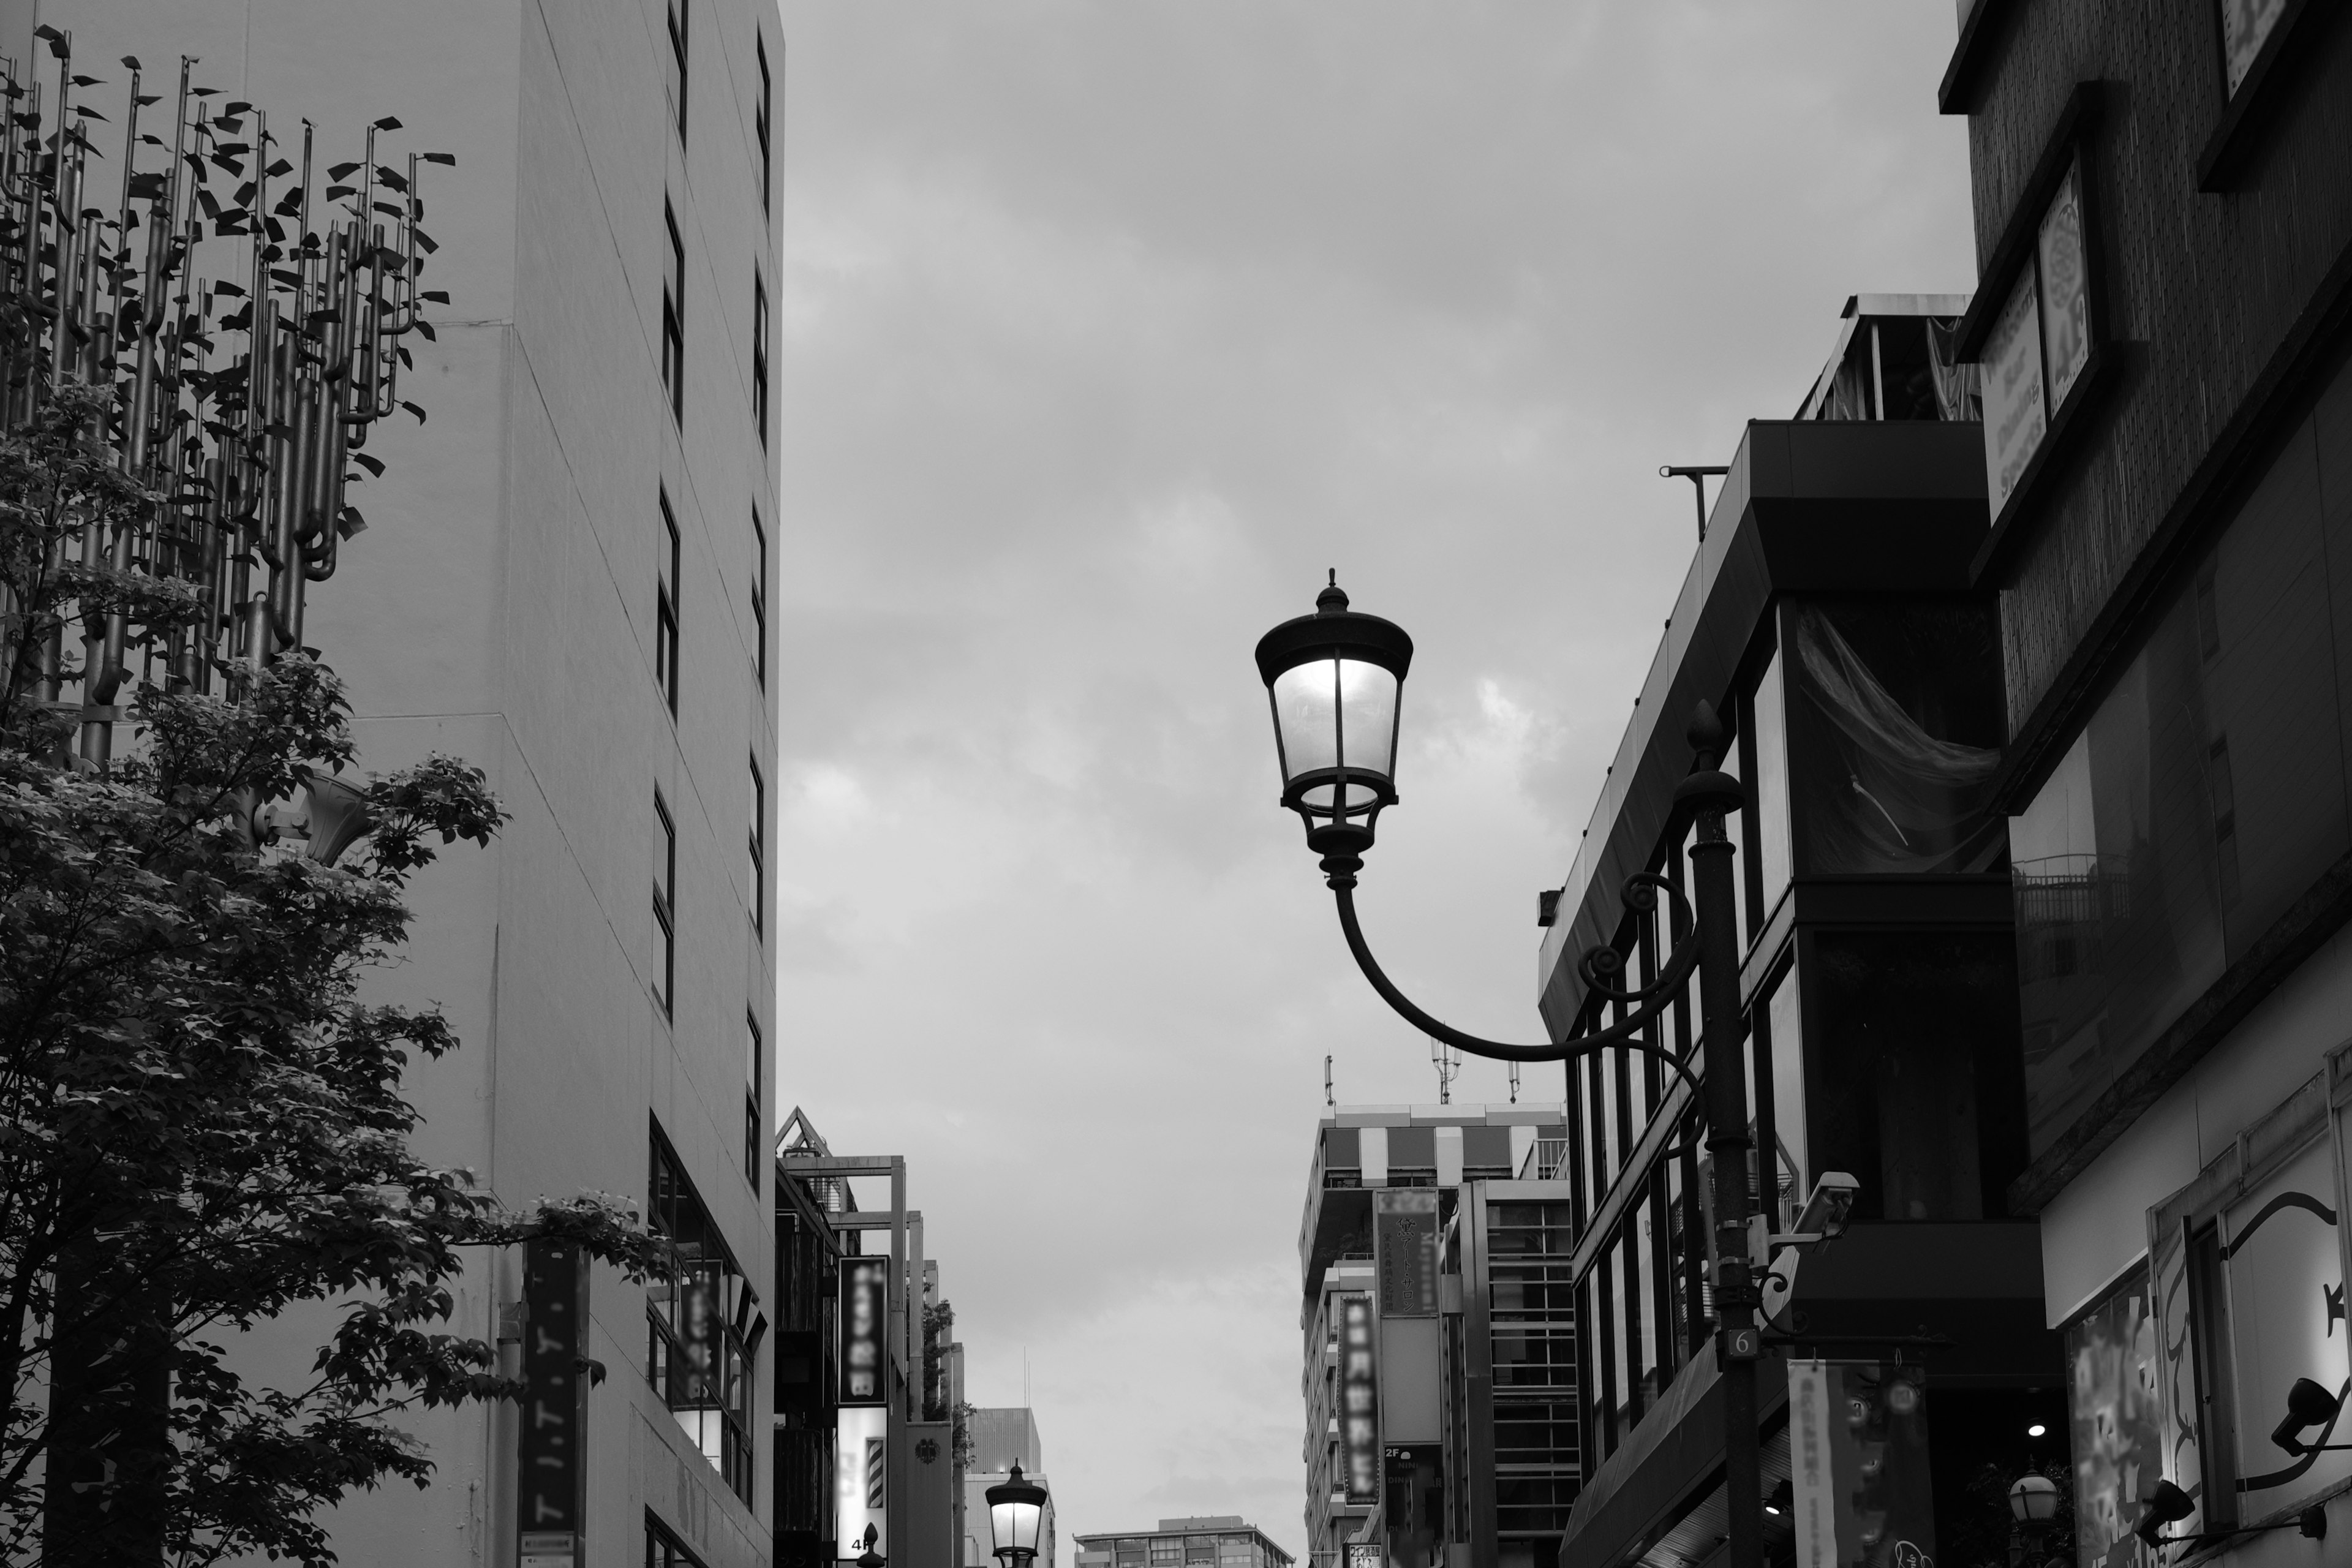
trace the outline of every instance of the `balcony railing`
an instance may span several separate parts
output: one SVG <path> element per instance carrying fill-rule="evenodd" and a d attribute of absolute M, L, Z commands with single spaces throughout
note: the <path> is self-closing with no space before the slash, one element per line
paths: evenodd
<path fill-rule="evenodd" d="M 1562 1173 L 1567 1161 L 1568 1141 L 1564 1139 L 1538 1139 L 1535 1140 L 1521 1166 L 1518 1180 L 1557 1180 Z"/>

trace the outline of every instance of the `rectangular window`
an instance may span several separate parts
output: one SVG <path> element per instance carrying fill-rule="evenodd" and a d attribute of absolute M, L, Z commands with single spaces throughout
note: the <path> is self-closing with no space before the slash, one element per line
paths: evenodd
<path fill-rule="evenodd" d="M 1776 648 L 1751 700 L 1755 811 L 1753 859 L 1759 876 L 1757 895 L 1751 901 L 1751 928 L 1743 933 L 1744 942 L 1753 944 L 1790 883 L 1793 866 L 1788 782 L 1788 755 L 1782 656 Z"/>
<path fill-rule="evenodd" d="M 752 1501 L 754 1359 L 765 1326 L 752 1289 L 667 1143 L 656 1131 L 652 1142 L 647 1226 L 669 1249 L 674 1278 L 647 1286 L 648 1377 L 683 1430 L 730 1488 L 748 1504 Z"/>
<path fill-rule="evenodd" d="M 679 600 L 681 546 L 679 531 L 665 489 L 656 492 L 662 533 L 658 542 L 660 557 L 657 568 L 657 600 L 655 656 L 657 684 L 673 719 L 678 708 Z"/>
<path fill-rule="evenodd" d="M 661 331 L 661 366 L 663 384 L 669 396 L 674 420 L 682 425 L 684 387 L 683 284 L 685 262 L 682 237 L 672 205 L 665 198 L 665 249 Z"/>
<path fill-rule="evenodd" d="M 772 210 L 772 86 L 771 70 L 762 38 L 755 38 L 755 58 L 759 79 L 759 95 L 755 104 L 754 129 L 760 158 L 761 197 L 763 212 Z"/>
<path fill-rule="evenodd" d="M 667 17 L 668 57 L 666 70 L 666 86 L 675 127 L 682 145 L 686 140 L 688 124 L 688 0 L 667 0 Z"/>
<path fill-rule="evenodd" d="M 751 920 L 755 934 L 764 935 L 764 781 L 755 758 L 749 764 L 751 814 L 748 839 L 748 893 Z"/>
<path fill-rule="evenodd" d="M 768 568 L 768 543 L 763 523 L 755 506 L 751 520 L 755 552 L 754 574 L 750 598 L 754 635 L 753 666 L 756 679 L 761 689 L 765 690 L 768 676 L 768 606 L 766 582 Z"/>
<path fill-rule="evenodd" d="M 767 303 L 763 279 L 755 273 L 752 356 L 752 403 L 756 432 L 763 447 L 767 446 L 769 435 L 769 380 Z"/>
<path fill-rule="evenodd" d="M 656 998 L 666 1016 L 675 1013 L 675 881 L 677 852 L 675 823 L 658 788 L 654 795 L 658 834 L 655 847 L 653 905 L 657 949 L 656 956 Z"/>
<path fill-rule="evenodd" d="M 763 1165 L 764 1129 L 762 1082 L 764 1052 L 762 1034 L 755 1016 L 746 1011 L 746 1088 L 745 1174 L 756 1192 L 760 1187 Z"/>
<path fill-rule="evenodd" d="M 645 1517 L 645 1568 L 706 1568 L 701 1561 L 648 1510 Z"/>

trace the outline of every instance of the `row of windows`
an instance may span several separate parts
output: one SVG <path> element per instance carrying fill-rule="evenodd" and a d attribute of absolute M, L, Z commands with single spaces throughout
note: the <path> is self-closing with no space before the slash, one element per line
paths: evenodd
<path fill-rule="evenodd" d="M 665 88 L 672 126 L 682 147 L 688 136 L 689 73 L 688 68 L 691 35 L 690 0 L 666 0 L 666 30 L 668 47 L 665 62 Z M 755 36 L 755 62 L 758 79 L 753 111 L 754 139 L 759 158 L 759 184 L 762 213 L 772 212 L 772 78 L 763 36 Z"/>
<path fill-rule="evenodd" d="M 673 718 L 679 713 L 682 687 L 682 542 L 680 531 L 665 486 L 656 490 L 658 528 L 655 647 L 655 670 L 657 686 Z M 768 676 L 768 608 L 765 584 L 768 570 L 768 542 L 763 521 L 755 506 L 750 514 L 751 571 L 748 596 L 752 623 L 751 670 L 759 687 L 765 690 Z"/>
<path fill-rule="evenodd" d="M 686 342 L 684 314 L 686 297 L 686 259 L 683 235 L 673 203 L 664 198 L 664 240 L 661 320 L 660 374 L 675 424 L 684 426 Z M 753 279 L 751 364 L 751 411 L 756 433 L 763 447 L 769 444 L 770 384 L 768 348 L 768 300 L 763 278 L 755 266 Z"/>
<path fill-rule="evenodd" d="M 689 1438 L 738 1496 L 751 1503 L 755 1453 L 752 1419 L 756 1355 L 766 1326 L 756 1312 L 756 1295 L 671 1150 L 656 1132 L 651 1145 L 647 1230 L 667 1242 L 674 1277 L 647 1285 L 647 1377 Z"/>

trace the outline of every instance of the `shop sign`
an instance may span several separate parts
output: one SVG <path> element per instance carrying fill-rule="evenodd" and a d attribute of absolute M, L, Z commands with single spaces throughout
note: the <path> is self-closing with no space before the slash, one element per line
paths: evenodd
<path fill-rule="evenodd" d="M 1864 1563 L 1875 1568 L 1927 1568 L 1935 1562 L 1934 1515 L 1924 1397 L 1916 1370 L 1877 1363 L 1792 1359 L 1789 1368 L 1790 1453 L 1795 1568 L 1843 1568 Z"/>
<path fill-rule="evenodd" d="M 887 1385 L 889 1261 L 887 1257 L 843 1258 L 840 1276 L 840 1354 L 839 1399 L 842 1405 L 879 1405 L 887 1402 Z"/>
<path fill-rule="evenodd" d="M 881 1556 L 888 1557 L 888 1406 L 874 1405 L 837 1410 L 835 1479 L 835 1523 L 838 1559 L 856 1559 L 864 1550 L 864 1537 L 870 1525 L 877 1532 L 874 1549 Z"/>
<path fill-rule="evenodd" d="M 1375 1193 L 1375 1249 L 1381 1314 L 1384 1317 L 1435 1317 L 1439 1311 L 1440 1234 L 1438 1193 L 1433 1189 L 1390 1189 Z"/>
<path fill-rule="evenodd" d="M 1349 1295 L 1339 1299 L 1341 1319 L 1340 1416 L 1346 1500 L 1350 1504 L 1373 1505 L 1380 1501 L 1381 1455 L 1379 1434 L 1373 1304 L 1370 1295 Z"/>
<path fill-rule="evenodd" d="M 586 1261 L 576 1242 L 541 1237 L 525 1243 L 521 1374 L 525 1385 L 518 1444 L 518 1559 L 520 1568 L 572 1568 L 582 1558 L 585 1478 L 585 1409 L 581 1330 L 587 1310 Z"/>

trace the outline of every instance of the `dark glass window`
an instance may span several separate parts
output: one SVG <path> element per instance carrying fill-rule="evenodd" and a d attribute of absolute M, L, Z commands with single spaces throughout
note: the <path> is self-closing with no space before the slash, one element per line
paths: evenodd
<path fill-rule="evenodd" d="M 1758 938 L 1790 882 L 1793 863 L 1790 839 L 1787 735 L 1782 656 L 1776 649 L 1764 672 L 1750 702 L 1755 809 L 1755 821 L 1749 829 L 1759 884 L 1752 927 L 1744 933 L 1750 943 Z"/>
<path fill-rule="evenodd" d="M 754 571 L 750 597 L 754 636 L 753 664 L 755 678 L 761 689 L 765 690 L 768 676 L 768 603 L 766 590 L 768 565 L 768 543 L 763 523 L 755 506 L 751 514 L 751 525 L 755 550 Z"/>
<path fill-rule="evenodd" d="M 756 1016 L 746 1010 L 746 1047 L 745 1174 L 756 1193 L 761 1185 L 761 1172 L 766 1163 L 762 1084 L 764 1050 L 762 1035 Z"/>
<path fill-rule="evenodd" d="M 704 1563 L 648 1510 L 645 1517 L 645 1568 L 705 1568 Z"/>
<path fill-rule="evenodd" d="M 2317 477 L 2311 447 L 2299 439 L 2288 448 L 2171 604 L 2024 813 L 2012 821 L 2017 935 L 2033 1144 L 2037 1153 L 2062 1134 L 2230 963 L 2244 958 L 2326 868 L 2349 849 L 2336 694 L 2323 675 L 2336 663 Z"/>
<path fill-rule="evenodd" d="M 756 431 L 763 447 L 767 445 L 769 437 L 769 379 L 767 302 L 763 280 L 755 272 L 754 289 L 751 363 L 752 370 L 752 405 Z"/>
<path fill-rule="evenodd" d="M 2005 822 L 1986 811 L 1987 792 L 2005 739 L 1997 628 L 1990 602 L 1876 601 L 1801 603 L 1787 611 L 1784 669 L 1795 869 L 1808 876 L 1871 873 L 1978 873 L 2007 869 Z"/>
<path fill-rule="evenodd" d="M 679 699 L 680 580 L 682 563 L 680 532 L 665 490 L 656 491 L 660 527 L 655 655 L 656 680 L 671 715 L 676 718 Z"/>
<path fill-rule="evenodd" d="M 686 141 L 688 125 L 688 0 L 667 0 L 667 27 L 668 47 L 665 83 L 674 126 L 682 144 Z"/>
<path fill-rule="evenodd" d="M 668 395 L 674 419 L 682 425 L 684 384 L 683 287 L 685 262 L 682 236 L 672 205 L 665 199 L 665 240 L 661 332 L 662 336 L 661 363 L 663 384 Z"/>
<path fill-rule="evenodd" d="M 647 1228 L 668 1244 L 675 1278 L 647 1285 L 648 1377 L 685 1433 L 738 1496 L 751 1502 L 754 1450 L 752 1420 L 755 1296 L 711 1218 L 667 1142 L 656 1133 L 652 1142 Z"/>
<path fill-rule="evenodd" d="M 1864 1219 L 1956 1221 L 1999 1217 L 2005 1213 L 2005 1188 L 2025 1164 L 2024 1107 L 2014 1019 L 2016 984 L 2011 943 L 2005 932 L 1930 931 L 1822 932 L 1801 953 L 1805 981 L 1804 1031 L 1811 1043 L 1806 1083 L 1811 1166 L 1851 1173 L 1862 1181 L 1853 1215 Z"/>
<path fill-rule="evenodd" d="M 654 865 L 653 907 L 657 951 L 656 956 L 656 998 L 666 1016 L 675 1013 L 675 883 L 677 862 L 676 832 L 672 816 L 658 789 L 654 801 L 657 828 Z"/>
<path fill-rule="evenodd" d="M 754 131 L 760 159 L 761 197 L 763 212 L 772 210 L 772 80 L 763 37 L 755 39 L 755 56 L 759 82 L 754 115 Z"/>
<path fill-rule="evenodd" d="M 764 841 L 764 782 L 755 757 L 748 763 L 751 790 L 751 818 L 748 836 L 748 859 L 747 869 L 750 917 L 755 934 L 764 934 L 765 846 Z"/>

